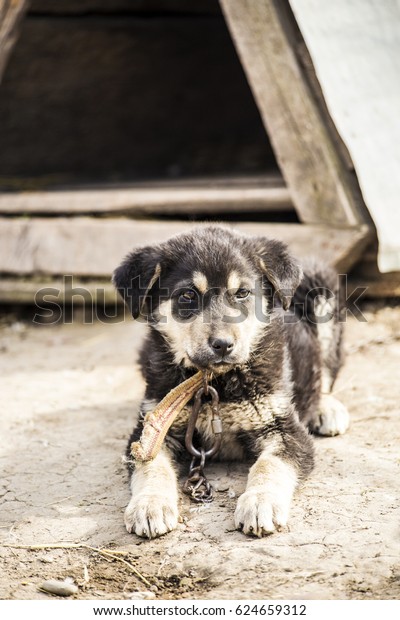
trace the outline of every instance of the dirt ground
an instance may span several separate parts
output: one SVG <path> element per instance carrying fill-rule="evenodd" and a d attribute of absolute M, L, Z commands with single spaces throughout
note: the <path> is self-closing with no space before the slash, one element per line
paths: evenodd
<path fill-rule="evenodd" d="M 45 580 L 70 578 L 79 586 L 78 599 L 123 599 L 146 596 L 162 599 L 398 599 L 400 592 L 399 514 L 400 358 L 400 308 L 369 304 L 364 309 L 366 323 L 348 318 L 346 340 L 347 360 L 335 390 L 351 412 L 352 425 L 346 436 L 316 439 L 317 465 L 311 477 L 296 494 L 288 530 L 263 539 L 248 538 L 234 529 L 233 514 L 237 496 L 244 490 L 246 475 L 245 465 L 214 465 L 206 470 L 218 491 L 212 505 L 194 506 L 186 496 L 181 497 L 181 523 L 176 531 L 158 540 L 146 541 L 126 533 L 122 515 L 129 496 L 126 470 L 121 458 L 144 387 L 135 360 L 144 327 L 131 321 L 39 327 L 7 317 L 0 326 L 1 461 L 0 498 L 0 598 L 5 599 L 47 599 L 51 597 L 38 589 Z"/>

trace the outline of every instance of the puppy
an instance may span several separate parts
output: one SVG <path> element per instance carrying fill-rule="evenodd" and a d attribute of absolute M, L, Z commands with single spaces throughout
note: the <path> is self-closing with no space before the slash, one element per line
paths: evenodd
<path fill-rule="evenodd" d="M 175 462 L 182 459 L 190 404 L 182 410 L 171 427 L 159 453 L 151 462 L 135 463 L 130 454 L 130 444 L 140 438 L 144 418 L 170 390 L 202 368 L 212 372 L 212 385 L 218 390 L 224 438 L 217 459 L 248 460 L 252 462 L 245 491 L 238 500 L 234 524 L 246 534 L 262 537 L 286 526 L 293 494 L 297 486 L 313 469 L 313 445 L 309 430 L 324 435 L 344 434 L 349 422 L 347 409 L 330 394 L 342 361 L 342 322 L 336 275 L 328 268 L 310 264 L 301 267 L 280 241 L 243 235 L 226 227 L 205 225 L 155 246 L 141 248 L 129 254 L 113 275 L 114 284 L 128 305 L 133 317 L 148 321 L 149 330 L 141 351 L 140 362 L 146 385 L 138 423 L 128 443 L 127 458 L 130 469 L 132 498 L 124 514 L 127 531 L 150 539 L 175 529 L 178 521 L 178 489 Z M 197 441 L 207 450 L 213 441 L 208 405 L 201 410 L 196 426 Z"/>

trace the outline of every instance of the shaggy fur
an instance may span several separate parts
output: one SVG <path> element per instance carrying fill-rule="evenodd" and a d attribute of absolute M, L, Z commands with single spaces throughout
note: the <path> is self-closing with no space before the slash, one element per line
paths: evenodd
<path fill-rule="evenodd" d="M 293 494 L 297 485 L 313 468 L 313 444 L 309 431 L 332 435 L 345 432 L 348 425 L 348 411 L 330 393 L 341 364 L 342 327 L 336 276 L 330 269 L 310 263 L 301 267 L 281 242 L 260 237 L 248 237 L 221 226 L 203 226 L 158 245 L 139 249 L 130 254 L 114 274 L 114 283 L 128 305 L 134 318 L 148 321 L 149 330 L 141 351 L 140 364 L 147 385 L 138 423 L 129 441 L 127 453 L 129 461 L 131 443 L 140 437 L 144 416 L 172 389 L 199 369 L 211 369 L 213 374 L 212 384 L 219 392 L 223 430 L 223 443 L 217 459 L 250 459 L 252 463 L 245 492 L 239 499 L 235 514 L 235 526 L 247 534 L 262 536 L 286 526 Z M 127 531 L 149 538 L 161 535 L 173 529 L 178 521 L 178 499 L 177 478 L 174 464 L 185 458 L 184 439 L 191 403 L 178 416 L 168 433 L 161 452 L 153 461 L 143 464 L 130 461 L 132 498 L 125 513 Z M 207 404 L 198 417 L 195 440 L 206 449 L 214 441 Z"/>

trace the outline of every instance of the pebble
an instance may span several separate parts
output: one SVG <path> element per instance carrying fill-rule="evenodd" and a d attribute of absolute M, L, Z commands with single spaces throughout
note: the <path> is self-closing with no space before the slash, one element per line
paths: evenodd
<path fill-rule="evenodd" d="M 156 596 L 155 592 L 149 591 L 136 591 L 138 592 L 133 592 L 129 593 L 128 598 L 131 600 L 151 600 L 156 598 Z"/>
<path fill-rule="evenodd" d="M 65 581 L 49 580 L 42 583 L 38 589 L 47 593 L 60 596 L 71 596 L 78 593 L 78 587 L 72 583 Z"/>
<path fill-rule="evenodd" d="M 180 586 L 186 588 L 193 588 L 193 580 L 189 577 L 183 577 L 180 581 Z"/>

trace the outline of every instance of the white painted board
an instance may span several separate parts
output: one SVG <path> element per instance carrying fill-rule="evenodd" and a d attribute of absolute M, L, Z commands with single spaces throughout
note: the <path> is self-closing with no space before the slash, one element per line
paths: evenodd
<path fill-rule="evenodd" d="M 311 56 L 329 110 L 338 130 L 350 153 L 358 178 L 364 199 L 377 228 L 379 243 L 378 265 L 381 272 L 400 271 L 400 0 L 336 0 L 332 2 L 317 0 L 290 0 L 291 6 Z"/>

